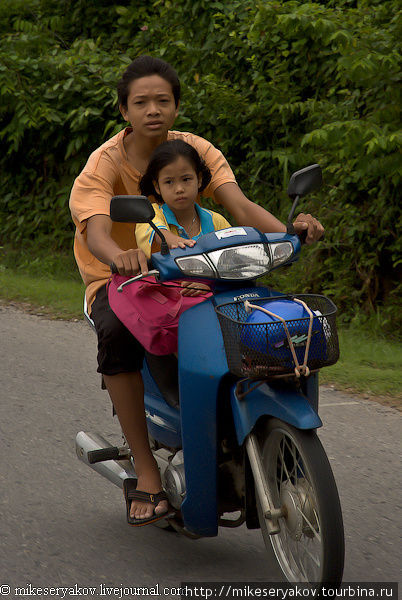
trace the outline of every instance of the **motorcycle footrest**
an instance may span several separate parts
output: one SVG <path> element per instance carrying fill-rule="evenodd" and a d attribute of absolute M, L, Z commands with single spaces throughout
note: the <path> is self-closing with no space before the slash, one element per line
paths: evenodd
<path fill-rule="evenodd" d="M 89 464 L 94 464 L 100 462 L 111 460 L 120 460 L 129 459 L 131 455 L 130 450 L 126 447 L 119 448 L 111 446 L 112 447 L 103 448 L 95 450 L 89 451 L 87 455 Z"/>

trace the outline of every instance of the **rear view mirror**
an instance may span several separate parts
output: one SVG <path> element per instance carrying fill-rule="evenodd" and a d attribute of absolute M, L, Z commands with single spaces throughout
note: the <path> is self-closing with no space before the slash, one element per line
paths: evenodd
<path fill-rule="evenodd" d="M 154 218 L 155 214 L 154 210 L 150 202 L 146 196 L 124 195 L 121 195 L 112 197 L 110 207 L 110 216 L 112 220 L 116 222 L 137 223 L 144 223 L 148 222 Z"/>
<path fill-rule="evenodd" d="M 295 230 L 293 226 L 292 221 L 296 207 L 301 196 L 303 196 L 320 188 L 322 184 L 322 172 L 320 167 L 317 163 L 304 168 L 292 174 L 289 183 L 287 192 L 289 196 L 293 201 L 292 207 L 288 217 L 287 226 L 287 233 L 293 235 L 295 234 Z"/>
<path fill-rule="evenodd" d="M 320 167 L 318 164 L 314 164 L 300 170 L 292 174 L 291 179 L 290 179 L 287 192 L 290 198 L 295 199 L 296 197 L 300 197 L 312 192 L 320 188 L 322 184 L 322 172 Z"/>
<path fill-rule="evenodd" d="M 161 240 L 161 254 L 165 255 L 170 253 L 165 237 L 152 220 L 155 216 L 155 212 L 150 202 L 146 196 L 137 195 L 120 195 L 112 197 L 110 207 L 110 216 L 112 221 L 128 223 L 149 223 Z"/>

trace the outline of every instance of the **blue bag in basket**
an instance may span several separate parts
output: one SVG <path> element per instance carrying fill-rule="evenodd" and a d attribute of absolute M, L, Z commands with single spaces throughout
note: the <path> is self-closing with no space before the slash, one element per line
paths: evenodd
<path fill-rule="evenodd" d="M 294 361 L 284 326 L 281 320 L 262 311 L 254 308 L 247 318 L 241 334 L 241 342 L 250 350 L 266 356 L 267 364 L 274 366 L 281 366 L 287 369 L 295 367 Z M 302 304 L 293 300 L 285 299 L 276 299 L 260 305 L 262 307 L 286 320 L 287 327 L 292 341 L 298 362 L 302 364 L 304 360 L 310 320 L 310 315 Z M 311 343 L 310 342 L 308 365 L 318 359 L 322 360 L 326 354 L 326 339 L 320 319 L 316 315 L 313 319 Z M 313 314 L 320 315 L 319 310 Z"/>

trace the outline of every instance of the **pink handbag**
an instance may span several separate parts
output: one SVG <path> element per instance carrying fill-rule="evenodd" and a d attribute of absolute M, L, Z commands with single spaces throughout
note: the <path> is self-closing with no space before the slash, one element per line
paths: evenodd
<path fill-rule="evenodd" d="M 130 278 L 114 274 L 108 284 L 108 297 L 110 306 L 118 318 L 142 345 L 149 352 L 156 355 L 163 355 L 177 352 L 178 338 L 178 324 L 181 313 L 189 308 L 202 302 L 213 294 L 209 291 L 199 297 L 183 296 L 180 292 L 180 281 L 169 282 L 168 285 L 157 283 L 154 277 L 150 276 L 126 286 L 118 293 L 117 288 Z"/>

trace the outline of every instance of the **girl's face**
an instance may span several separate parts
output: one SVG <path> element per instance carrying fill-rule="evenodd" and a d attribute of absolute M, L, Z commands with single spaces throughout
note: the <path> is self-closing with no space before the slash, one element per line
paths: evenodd
<path fill-rule="evenodd" d="M 161 196 L 165 202 L 173 212 L 185 210 L 194 206 L 197 199 L 202 178 L 201 174 L 197 175 L 193 165 L 187 158 L 180 156 L 171 163 L 162 168 L 158 175 L 158 180 L 154 182 L 155 189 Z"/>

